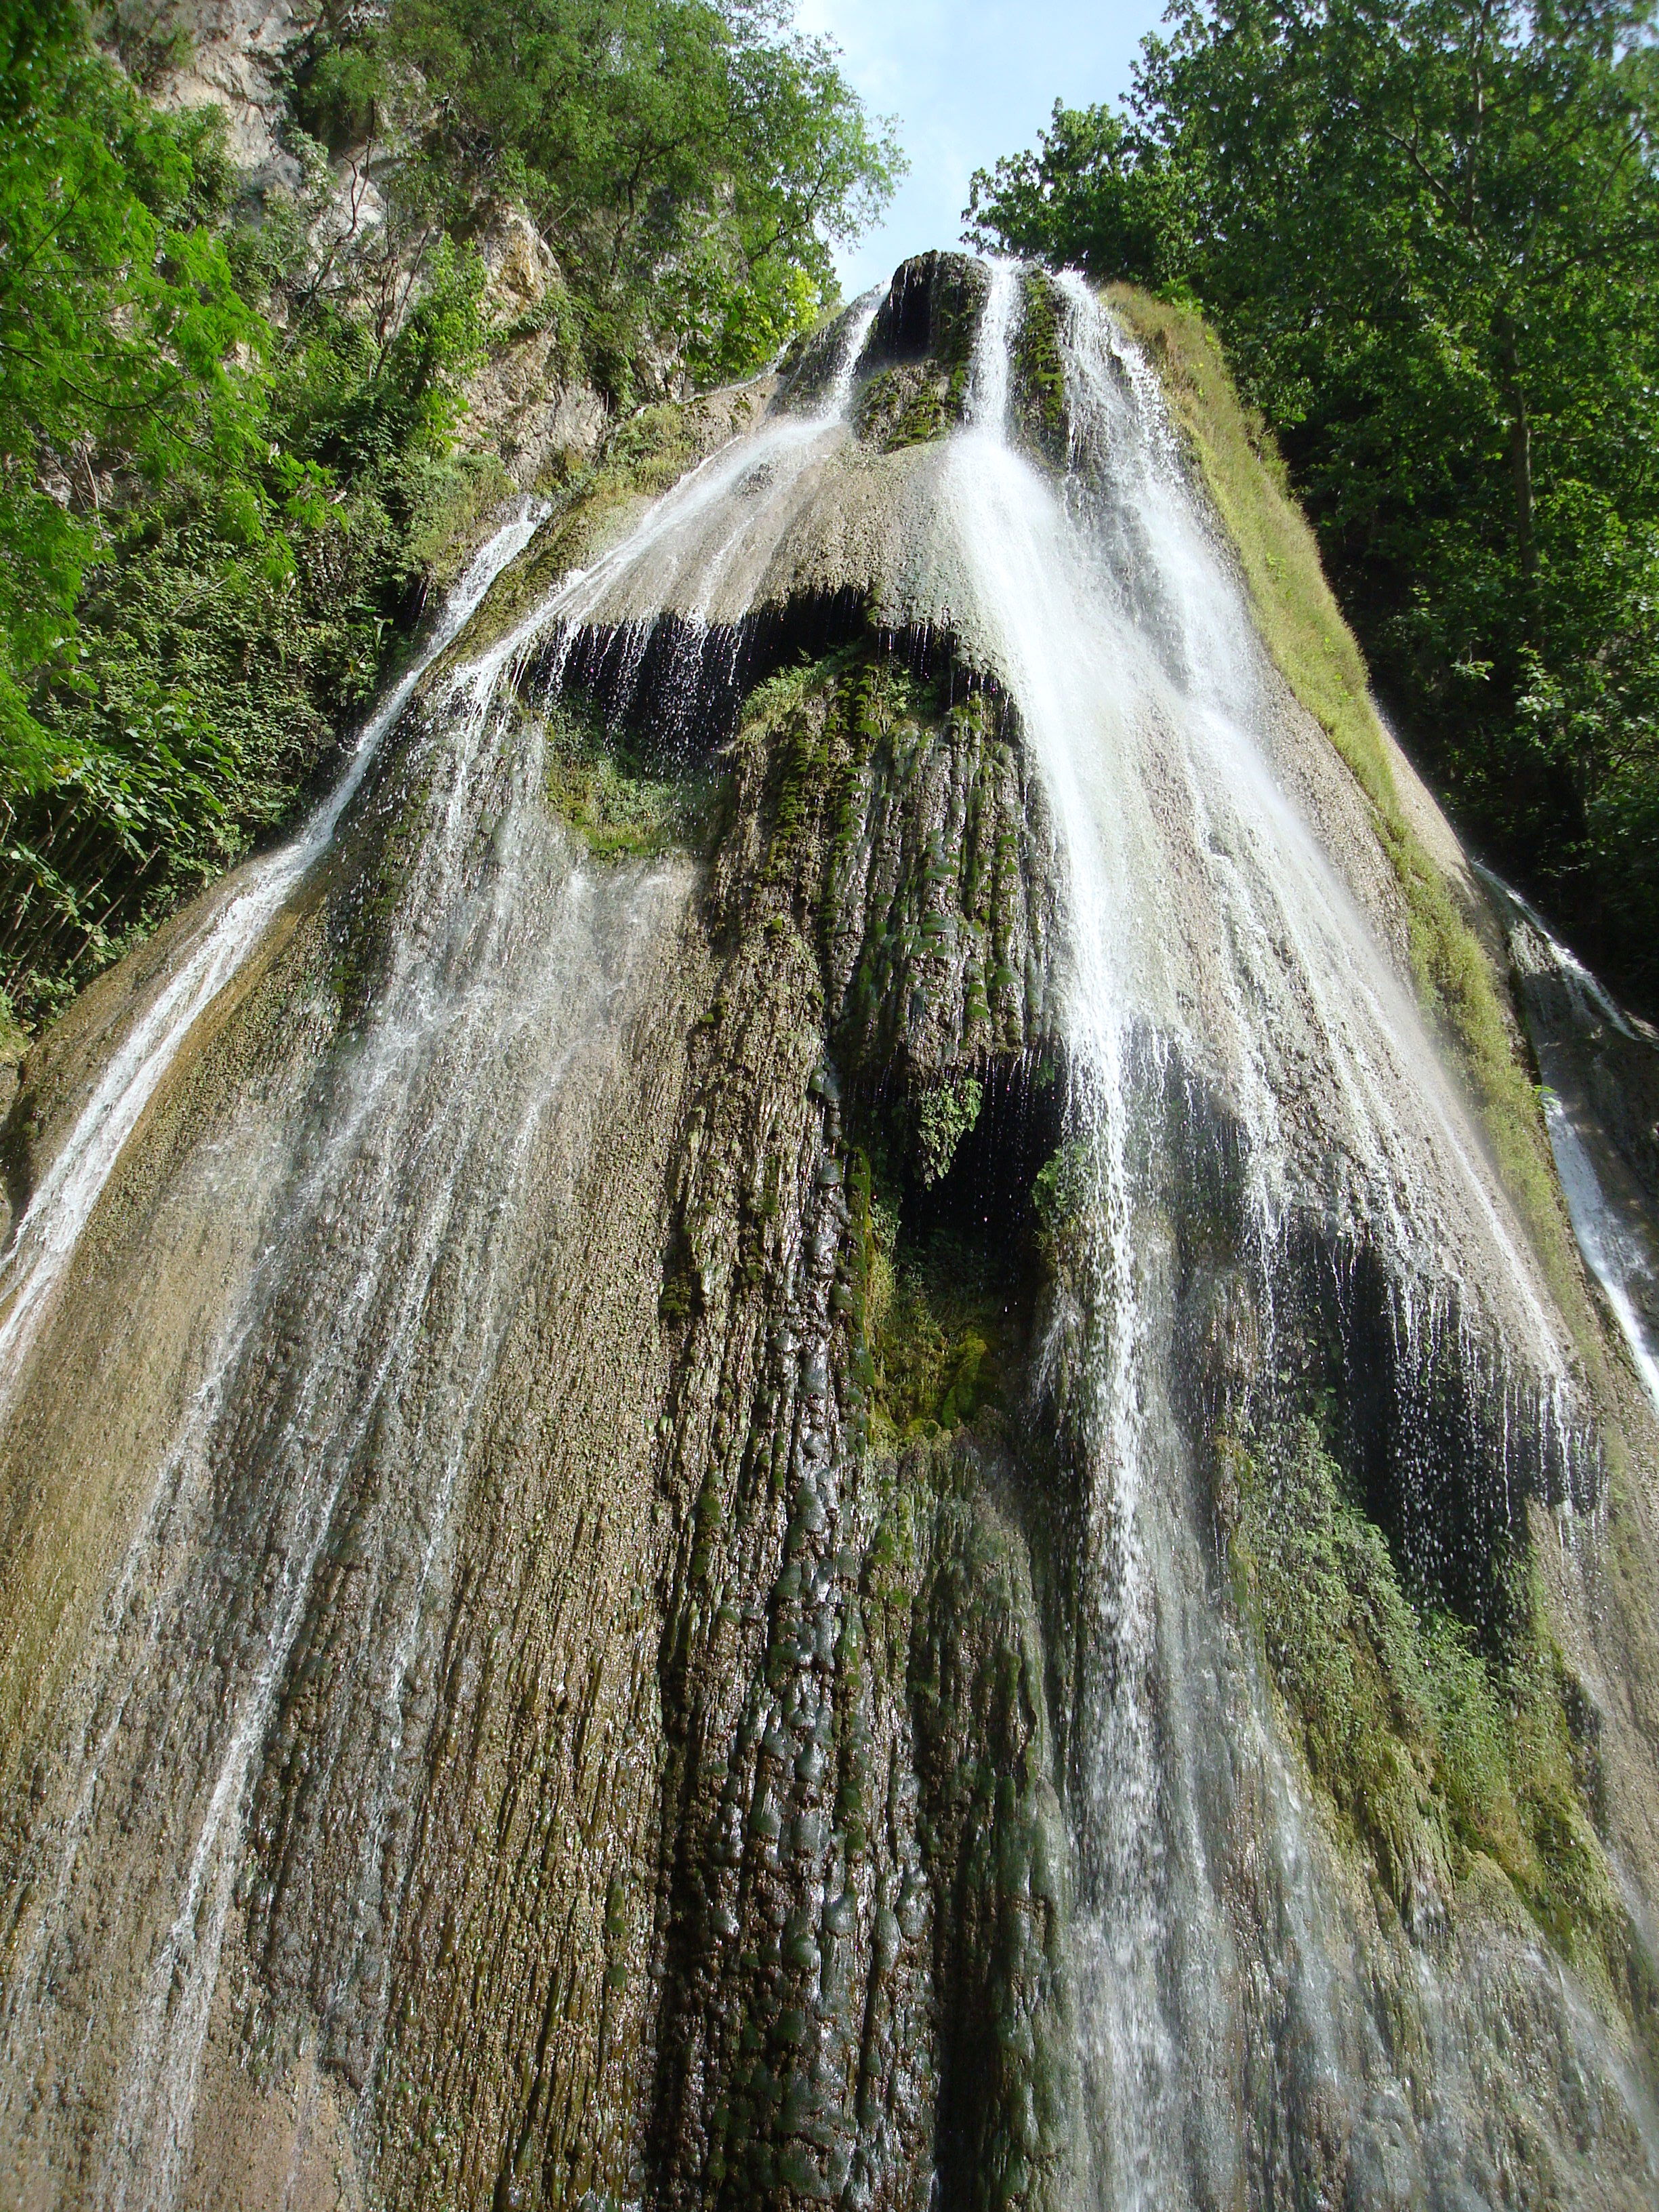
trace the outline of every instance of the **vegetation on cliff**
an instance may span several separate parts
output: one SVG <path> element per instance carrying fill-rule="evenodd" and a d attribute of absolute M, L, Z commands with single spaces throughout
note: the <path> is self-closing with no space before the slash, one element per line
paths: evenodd
<path fill-rule="evenodd" d="M 1659 229 L 1659 100 L 1649 0 L 1534 9 L 1453 0 L 1324 0 L 1310 9 L 1272 0 L 1183 0 L 1169 37 L 1147 41 L 1127 113 L 1060 106 L 1039 147 L 975 177 L 969 216 L 982 240 L 1200 301 L 1216 322 L 1242 386 L 1278 437 L 1378 685 L 1470 831 L 1570 927 L 1585 952 L 1650 1002 L 1659 988 L 1655 804 L 1659 656 L 1650 615 L 1659 563 L 1659 472 L 1649 402 L 1659 349 L 1651 269 Z"/>
<path fill-rule="evenodd" d="M 327 9 L 294 53 L 283 136 L 298 186 L 252 179 L 234 166 L 218 111 L 162 112 L 147 96 L 189 45 L 171 9 L 88 14 L 76 0 L 3 0 L 0 18 L 0 979 L 13 1013 L 39 1019 L 191 892 L 294 815 L 380 678 L 442 548 L 510 486 L 491 457 L 455 452 L 467 380 L 490 350 L 526 335 L 488 295 L 480 240 L 507 193 L 531 212 L 558 262 L 532 319 L 557 325 L 554 369 L 625 404 L 654 384 L 746 371 L 817 313 L 834 288 L 827 240 L 852 232 L 887 189 L 895 164 L 820 44 L 797 37 L 779 9 L 542 0 L 469 7 L 420 0 L 381 13 Z M 336 152 L 359 192 L 340 222 Z"/>
<path fill-rule="evenodd" d="M 298 57 L 299 110 L 305 125 L 336 150 L 389 135 L 402 151 L 398 180 L 412 219 L 465 234 L 482 200 L 506 190 L 523 204 L 560 257 L 567 283 L 559 307 L 587 364 L 617 398 L 634 394 L 643 356 L 656 349 L 685 363 L 702 382 L 749 374 L 836 295 L 830 242 L 853 238 L 883 201 L 901 162 L 890 130 L 873 131 L 824 43 L 792 31 L 789 6 L 750 0 L 394 0 L 381 12 L 330 5 Z"/>

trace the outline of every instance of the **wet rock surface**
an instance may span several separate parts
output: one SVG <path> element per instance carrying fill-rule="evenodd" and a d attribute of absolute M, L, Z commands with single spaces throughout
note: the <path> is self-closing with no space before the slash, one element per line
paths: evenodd
<path fill-rule="evenodd" d="M 1261 864 L 1251 821 L 1216 808 L 1203 846 L 1182 848 L 1188 636 L 1145 586 L 1156 828 L 1171 865 L 1137 887 L 1192 988 L 1091 1027 L 1080 853 L 1042 699 L 977 626 L 904 592 L 972 563 L 887 559 L 948 477 L 994 295 L 1006 316 L 1007 450 L 1050 488 L 1079 441 L 1073 297 L 930 255 L 760 389 L 643 419 L 562 506 L 427 684 L 304 884 L 179 1050 L 101 1191 L 6 1414 L 1 1471 L 1 2166 L 9 2202 L 197 2205 L 1064 2207 L 1079 2203 L 1628 2206 L 1651 2194 L 1656 2002 L 1642 1843 L 1659 1744 L 1640 1685 L 1652 1440 L 1638 1404 L 1550 1395 L 1514 1322 L 1532 1267 L 1488 1290 L 1480 1212 L 1498 1178 L 1434 1162 L 1467 1284 L 1413 1274 L 1398 1223 L 1342 1195 L 1406 1190 L 1419 1128 L 1402 1117 L 1380 1164 L 1351 1158 L 1386 1056 L 1319 1062 L 1304 1000 L 1255 1005 L 1302 1183 L 1281 1215 L 1264 1206 L 1260 1099 L 1205 1029 L 1298 951 L 1301 910 L 1206 906 Z M 8 1133 L 14 1203 L 28 1203 L 110 1049 L 213 921 L 212 901 L 88 994 L 29 1066 Z M 1277 747 L 1389 973 L 1406 973 L 1400 909 L 1367 811 L 1279 687 L 1261 757 Z M 724 671 L 685 714 L 674 684 Z"/>

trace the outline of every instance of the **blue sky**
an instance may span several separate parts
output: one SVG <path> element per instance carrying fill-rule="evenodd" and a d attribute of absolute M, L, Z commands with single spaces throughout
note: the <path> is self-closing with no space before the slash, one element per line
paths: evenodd
<path fill-rule="evenodd" d="M 1091 6 L 1079 0 L 800 0 L 797 16 L 802 28 L 827 34 L 840 46 L 848 77 L 876 114 L 895 115 L 911 166 L 882 227 L 839 260 L 842 286 L 849 296 L 863 290 L 910 252 L 957 244 L 973 169 L 1033 143 L 1058 94 L 1072 105 L 1114 100 L 1128 88 L 1131 67 L 1141 38 L 1158 22 L 1165 0 L 1109 0 Z"/>

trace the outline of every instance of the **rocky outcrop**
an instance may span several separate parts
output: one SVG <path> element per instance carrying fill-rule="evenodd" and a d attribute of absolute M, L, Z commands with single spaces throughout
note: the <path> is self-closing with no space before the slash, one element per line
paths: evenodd
<path fill-rule="evenodd" d="M 159 7 L 117 6 L 102 26 L 107 45 L 164 108 L 216 107 L 225 116 L 225 148 L 240 176 L 244 196 L 257 204 L 273 198 L 299 208 L 307 226 L 316 282 L 324 291 L 349 287 L 361 266 L 386 252 L 388 176 L 397 160 L 396 145 L 364 143 L 339 149 L 331 157 L 296 128 L 293 74 L 323 16 L 313 0 L 167 0 Z M 509 482 L 523 491 L 562 480 L 588 462 L 610 425 L 609 406 L 582 375 L 573 344 L 562 279 L 553 253 L 520 206 L 507 202 L 479 210 L 476 241 L 486 270 L 485 309 L 493 331 L 487 357 L 466 382 L 459 450 L 498 460 Z M 403 314 L 418 296 L 420 238 L 391 248 L 402 270 Z"/>
<path fill-rule="evenodd" d="M 136 70 L 160 105 L 176 108 L 218 107 L 227 118 L 227 151 L 256 192 L 276 186 L 297 191 L 302 181 L 301 164 L 285 142 L 289 112 L 288 73 L 293 48 L 316 26 L 321 12 L 313 0 L 163 0 L 160 6 L 140 7 L 118 0 L 103 27 L 117 53 Z"/>

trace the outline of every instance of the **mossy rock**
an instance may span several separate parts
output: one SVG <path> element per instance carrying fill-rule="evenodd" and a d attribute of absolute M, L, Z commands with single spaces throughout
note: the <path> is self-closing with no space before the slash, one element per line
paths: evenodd
<path fill-rule="evenodd" d="M 982 262 L 961 252 L 931 252 L 904 261 L 895 272 L 872 324 L 866 356 L 872 366 L 927 359 L 948 375 L 969 365 L 980 316 L 988 289 L 988 275 Z"/>
<path fill-rule="evenodd" d="M 854 404 L 853 419 L 855 434 L 865 442 L 886 453 L 944 437 L 961 416 L 961 397 L 952 398 L 948 380 L 927 363 L 911 362 L 887 368 L 869 378 L 860 388 Z"/>
<path fill-rule="evenodd" d="M 1572 1721 L 1577 1687 L 1549 1638 L 1539 1594 L 1500 1647 L 1484 1649 L 1473 1632 L 1446 1610 L 1409 1597 L 1387 1541 L 1358 1501 L 1311 1419 L 1305 1416 L 1248 1445 L 1223 1438 L 1217 1493 L 1237 1589 L 1261 1644 L 1294 1741 L 1342 1832 L 1370 1860 L 1382 1889 L 1407 1923 L 1421 1931 L 1457 1909 L 1459 1885 L 1498 1868 L 1561 1954 L 1610 1989 L 1626 1990 L 1638 1951 L 1595 1830 Z"/>
<path fill-rule="evenodd" d="M 1033 269 L 1022 276 L 1020 311 L 1012 351 L 1012 388 L 1015 418 L 1024 441 L 1054 468 L 1064 468 L 1068 457 L 1070 430 L 1060 334 L 1066 303 L 1050 276 Z"/>
<path fill-rule="evenodd" d="M 726 782 L 717 767 L 695 768 L 677 775 L 652 771 L 622 738 L 567 702 L 551 705 L 545 719 L 546 760 L 544 787 L 549 805 L 580 836 L 592 855 L 604 860 L 651 858 L 676 848 L 695 852 L 706 851 L 720 818 Z"/>

